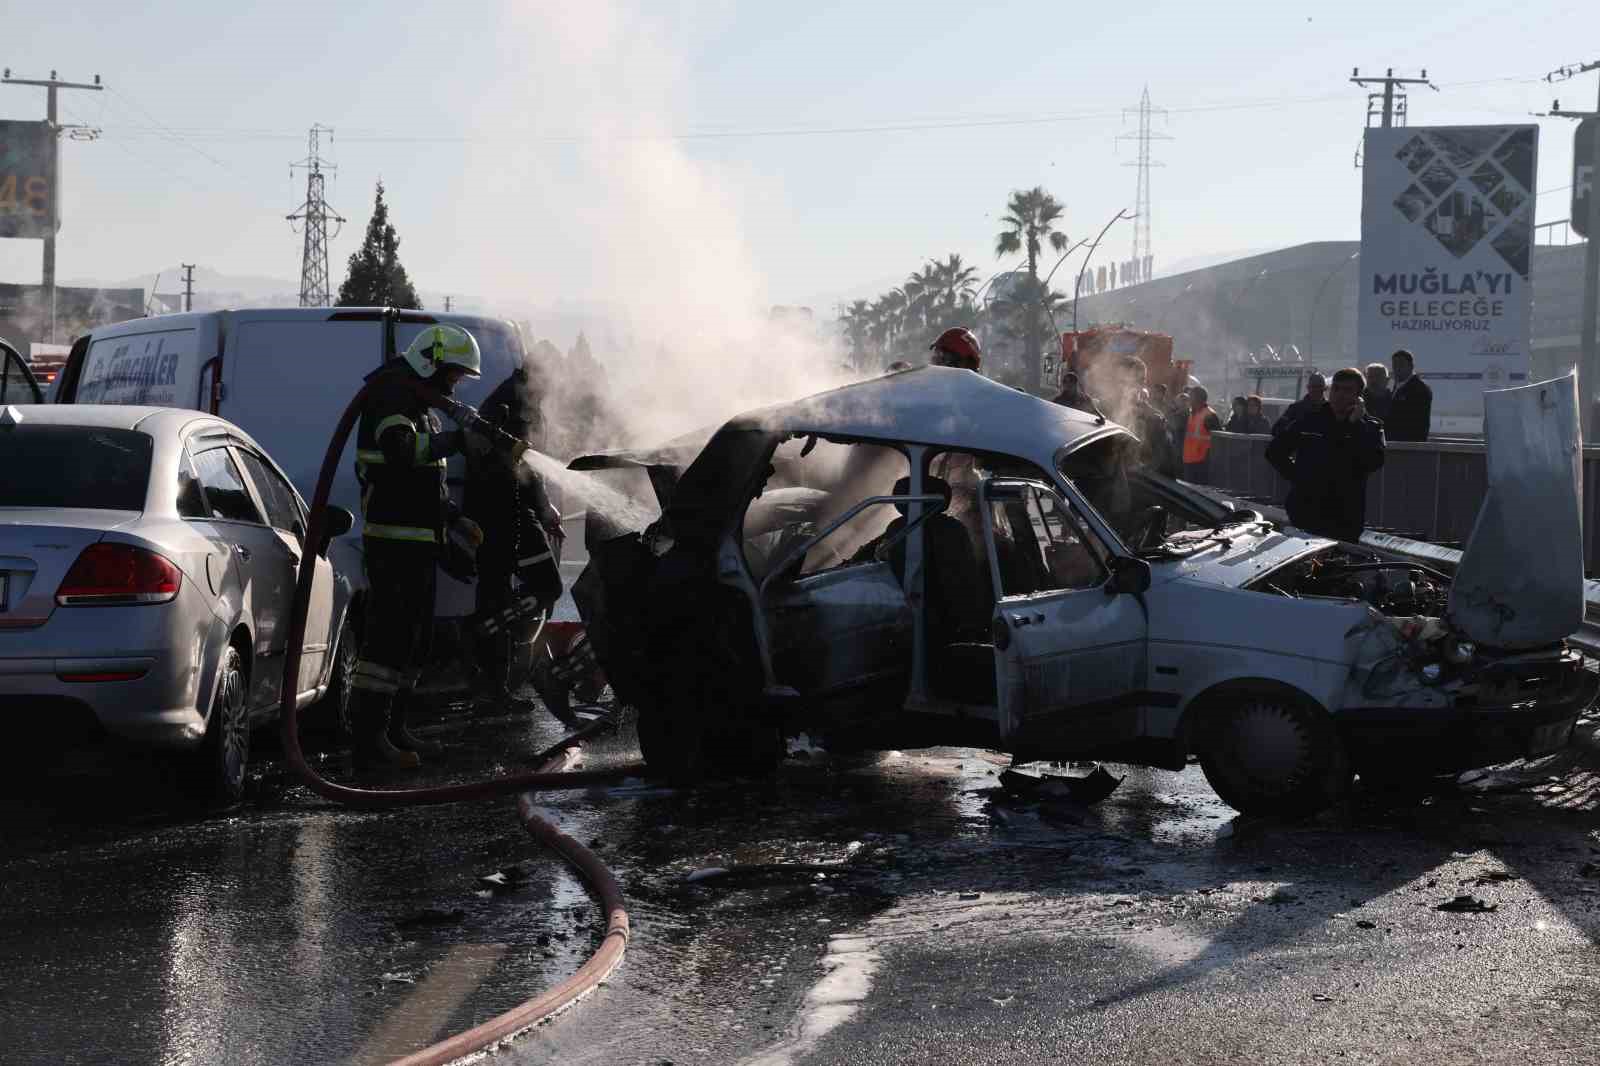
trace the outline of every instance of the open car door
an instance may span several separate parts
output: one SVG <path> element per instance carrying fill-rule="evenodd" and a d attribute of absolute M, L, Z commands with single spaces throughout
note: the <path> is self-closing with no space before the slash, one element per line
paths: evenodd
<path fill-rule="evenodd" d="M 1000 734 L 1009 749 L 1016 753 L 1083 751 L 1136 736 L 1140 695 L 1147 686 L 1147 622 L 1140 594 L 1123 592 L 1122 568 L 1133 561 L 1116 559 L 1093 537 L 1069 504 L 1050 485 L 1022 480 L 990 479 L 981 483 L 980 496 L 989 565 L 997 599 L 993 623 Z"/>

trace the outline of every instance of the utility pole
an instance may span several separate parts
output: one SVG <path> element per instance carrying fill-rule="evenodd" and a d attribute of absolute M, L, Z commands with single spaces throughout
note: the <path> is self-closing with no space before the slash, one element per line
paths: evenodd
<path fill-rule="evenodd" d="M 50 304 L 50 343 L 56 343 L 56 232 L 60 226 L 59 193 L 60 188 L 59 137 L 63 130 L 72 130 L 75 137 L 80 129 L 87 135 L 82 139 L 94 139 L 100 131 L 87 126 L 73 125 L 63 126 L 59 123 L 57 93 L 58 89 L 104 90 L 99 75 L 95 75 L 92 83 L 74 83 L 58 80 L 56 71 L 52 70 L 48 79 L 13 79 L 9 68 L 5 68 L 0 79 L 4 84 L 44 87 L 47 93 L 47 123 L 56 135 L 51 171 L 50 214 L 47 233 L 43 239 L 42 284 Z"/>
<path fill-rule="evenodd" d="M 290 221 L 304 221 L 304 237 L 299 306 L 304 307 L 325 307 L 330 305 L 327 224 L 330 218 L 342 226 L 345 220 L 327 206 L 324 197 L 325 169 L 330 172 L 337 169 L 319 156 L 319 136 L 322 131 L 332 135 L 333 129 L 315 124 L 310 128 L 308 155 L 303 161 L 291 164 L 291 178 L 295 169 L 302 168 L 308 170 L 306 200 L 296 212 L 285 217 Z"/>
<path fill-rule="evenodd" d="M 1406 125 L 1407 109 L 1407 95 L 1404 87 L 1410 85 L 1425 85 L 1437 91 L 1437 87 L 1430 82 L 1425 67 L 1418 78 L 1394 77 L 1393 68 L 1388 68 L 1384 77 L 1360 76 L 1358 68 L 1354 67 L 1350 81 L 1363 87 L 1372 84 L 1382 84 L 1383 91 L 1368 93 L 1367 126 L 1371 126 L 1373 117 L 1381 116 L 1381 128 L 1390 128 L 1396 124 Z"/>
<path fill-rule="evenodd" d="M 193 283 L 193 272 L 196 266 L 192 264 L 180 264 L 185 273 L 184 310 L 187 312 L 192 310 Z"/>
<path fill-rule="evenodd" d="M 1597 343 L 1597 316 L 1600 312 L 1600 135 L 1592 138 L 1593 148 L 1590 162 L 1584 286 L 1580 340 L 1581 359 L 1580 382 L 1581 419 L 1586 431 L 1585 438 L 1592 441 L 1600 438 L 1600 418 L 1597 414 L 1595 400 L 1600 394 L 1600 347 Z M 1600 70 L 1600 60 L 1552 71 L 1546 78 L 1550 82 L 1566 80 L 1579 74 Z M 1550 114 L 1556 117 L 1600 121 L 1600 96 L 1597 96 L 1597 110 L 1588 112 L 1562 110 L 1558 101 L 1553 102 Z M 1582 161 L 1574 160 L 1574 171 L 1578 171 Z"/>
<path fill-rule="evenodd" d="M 445 306 L 444 310 L 448 313 L 452 311 L 453 307 L 453 297 L 449 295 L 445 295 Z"/>
<path fill-rule="evenodd" d="M 1151 244 L 1150 168 L 1165 165 L 1151 160 L 1151 140 L 1172 140 L 1169 135 L 1151 132 L 1151 115 L 1156 114 L 1167 115 L 1166 109 L 1152 107 L 1146 84 L 1137 111 L 1139 122 L 1138 134 L 1119 134 L 1118 140 L 1136 140 L 1138 144 L 1138 159 L 1122 165 L 1138 168 L 1132 249 L 1133 277 L 1124 283 L 1150 280 L 1153 270 L 1153 256 Z M 1131 109 L 1126 109 L 1124 113 L 1125 121 Z"/>

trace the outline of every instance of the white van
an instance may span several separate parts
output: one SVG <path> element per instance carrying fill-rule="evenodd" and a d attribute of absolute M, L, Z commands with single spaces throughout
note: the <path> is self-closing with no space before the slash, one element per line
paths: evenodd
<path fill-rule="evenodd" d="M 54 390 L 54 402 L 128 404 L 193 408 L 226 418 L 253 436 L 288 474 L 304 499 L 311 500 L 329 441 L 339 418 L 366 377 L 406 346 L 425 326 L 445 321 L 466 328 L 477 339 L 483 356 L 482 378 L 460 382 L 456 397 L 476 407 L 523 362 L 524 346 L 518 328 L 509 321 L 466 315 L 387 308 L 337 308 L 259 309 L 185 313 L 137 319 L 97 329 L 75 342 Z M 462 619 L 474 612 L 473 588 L 440 572 L 437 614 L 444 623 L 435 642 L 436 659 L 452 661 Z M 329 557 L 350 588 L 349 615 L 359 632 L 364 589 L 359 520 L 355 530 L 334 544 Z M 355 432 L 350 434 L 328 501 L 360 515 L 359 492 L 354 472 Z M 460 457 L 451 460 L 448 478 L 459 503 L 463 471 Z M 353 642 L 345 641 L 339 656 L 353 663 Z M 336 603 L 336 618 L 344 615 L 344 605 Z"/>

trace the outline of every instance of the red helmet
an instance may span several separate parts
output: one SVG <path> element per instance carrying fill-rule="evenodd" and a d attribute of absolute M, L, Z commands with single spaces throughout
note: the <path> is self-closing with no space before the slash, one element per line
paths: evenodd
<path fill-rule="evenodd" d="M 933 365 L 961 368 L 977 372 L 981 369 L 982 351 L 978 339 L 971 330 L 963 327 L 953 327 L 943 332 L 930 347 L 935 354 L 932 360 Z"/>

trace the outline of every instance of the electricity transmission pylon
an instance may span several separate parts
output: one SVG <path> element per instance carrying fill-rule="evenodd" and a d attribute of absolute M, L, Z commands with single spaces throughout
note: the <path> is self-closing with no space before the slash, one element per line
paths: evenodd
<path fill-rule="evenodd" d="M 1124 164 L 1138 169 L 1131 266 L 1133 275 L 1132 281 L 1141 282 L 1150 280 L 1153 275 L 1153 257 L 1151 233 L 1150 169 L 1165 165 L 1151 159 L 1151 140 L 1172 140 L 1169 135 L 1152 131 L 1151 119 L 1154 114 L 1167 115 L 1166 109 L 1152 107 L 1147 84 L 1143 91 L 1137 111 L 1139 122 L 1138 132 L 1119 136 L 1118 140 L 1129 139 L 1138 141 L 1138 156 L 1136 160 Z M 1124 111 L 1125 119 L 1130 111 Z"/>
<path fill-rule="evenodd" d="M 306 200 L 296 212 L 286 216 L 290 222 L 304 221 L 304 236 L 299 305 L 303 307 L 323 307 L 330 306 L 327 225 L 330 219 L 341 226 L 346 220 L 329 208 L 324 198 L 325 173 L 337 169 L 319 156 L 319 134 L 326 132 L 331 136 L 333 129 L 315 124 L 310 129 L 308 154 L 305 160 L 291 164 L 291 177 L 295 168 L 307 169 L 307 187 Z"/>

